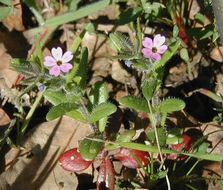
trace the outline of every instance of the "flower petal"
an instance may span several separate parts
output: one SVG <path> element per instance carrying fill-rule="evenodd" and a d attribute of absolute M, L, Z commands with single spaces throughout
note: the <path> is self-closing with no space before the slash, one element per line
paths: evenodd
<path fill-rule="evenodd" d="M 151 58 L 156 62 L 160 60 L 161 59 L 161 55 L 158 53 L 152 53 Z"/>
<path fill-rule="evenodd" d="M 46 56 L 44 59 L 44 65 L 48 67 L 51 67 L 56 65 L 56 60 L 51 56 Z"/>
<path fill-rule="evenodd" d="M 55 48 L 52 48 L 51 53 L 54 58 L 58 61 L 58 60 L 62 61 L 62 55 L 63 53 L 61 48 L 59 47 Z"/>
<path fill-rule="evenodd" d="M 151 38 L 145 37 L 142 43 L 144 47 L 151 49 L 152 49 L 153 45 L 153 40 Z"/>
<path fill-rule="evenodd" d="M 144 48 L 143 47 L 142 52 L 145 58 L 146 57 L 147 58 L 151 58 L 152 53 L 153 53 L 151 49 Z"/>
<path fill-rule="evenodd" d="M 67 53 L 66 51 L 62 57 L 62 62 L 65 63 L 66 63 L 72 60 L 73 59 L 73 55 L 71 51 L 67 51 Z"/>
<path fill-rule="evenodd" d="M 157 51 L 160 55 L 161 54 L 165 53 L 165 51 L 169 48 L 165 45 L 163 45 L 159 47 Z"/>
<path fill-rule="evenodd" d="M 57 77 L 58 76 L 59 76 L 61 71 L 60 70 L 60 66 L 56 66 L 58 65 L 54 66 L 50 69 L 49 74 Z"/>
<path fill-rule="evenodd" d="M 65 73 L 67 73 L 71 70 L 69 69 L 72 69 L 73 66 L 71 65 L 73 64 L 67 63 L 62 63 L 64 64 L 60 65 L 60 70 Z"/>
<path fill-rule="evenodd" d="M 158 47 L 156 48 L 159 49 L 159 47 L 163 45 L 166 39 L 165 36 L 161 36 L 160 34 L 156 35 L 155 36 L 153 42 L 154 47 Z"/>

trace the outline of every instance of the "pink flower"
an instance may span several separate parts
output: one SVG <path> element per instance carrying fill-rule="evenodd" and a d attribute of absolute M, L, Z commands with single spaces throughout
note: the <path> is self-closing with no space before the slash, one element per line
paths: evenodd
<path fill-rule="evenodd" d="M 57 77 L 58 76 L 62 73 L 60 72 L 67 73 L 71 70 L 73 66 L 68 62 L 71 61 L 73 59 L 73 55 L 71 51 L 66 51 L 63 55 L 62 49 L 59 47 L 55 48 L 52 48 L 51 52 L 52 56 L 46 56 L 44 59 L 44 64 L 45 66 L 50 68 L 49 70 L 49 74 Z"/>
<path fill-rule="evenodd" d="M 159 33 L 157 36 L 156 34 L 153 40 L 150 38 L 146 37 L 144 38 L 143 43 L 144 49 L 143 47 L 142 52 L 144 56 L 145 57 L 154 60 L 156 62 L 160 60 L 161 59 L 161 55 L 166 51 L 168 47 L 166 45 L 162 45 L 164 44 L 166 39 L 165 36 L 161 36 Z"/>

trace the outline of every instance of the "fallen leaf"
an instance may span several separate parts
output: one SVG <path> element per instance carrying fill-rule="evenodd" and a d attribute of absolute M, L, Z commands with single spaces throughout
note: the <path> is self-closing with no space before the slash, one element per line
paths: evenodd
<path fill-rule="evenodd" d="M 15 84 L 17 79 L 19 75 L 17 72 L 10 69 L 3 69 L 1 70 L 0 71 L 0 75 L 1 79 L 5 80 L 4 81 L 5 86 L 6 84 L 6 87 L 10 88 Z M 6 88 L 5 87 L 4 85 L 0 83 L 1 90 L 2 88 Z"/>
<path fill-rule="evenodd" d="M 0 43 L 0 70 L 4 69 L 9 68 L 9 66 L 11 61 L 11 57 L 7 52 L 6 54 L 6 49 L 3 43 Z"/>
<path fill-rule="evenodd" d="M 65 148 L 68 149 L 78 146 L 78 141 L 90 133 L 90 129 L 87 125 L 74 120 L 64 116 L 61 120 L 59 119 L 48 122 L 43 123 L 37 127 L 32 130 L 29 134 L 27 139 L 23 146 L 27 153 L 28 149 L 30 153 L 22 155 L 16 158 L 16 162 L 11 167 L 11 168 L 2 173 L 0 177 L 1 184 L 4 188 L 0 186 L 0 190 L 11 189 L 21 190 L 40 189 L 58 189 L 62 188 L 65 190 L 76 189 L 78 185 L 78 181 L 75 175 L 70 173 L 66 171 L 59 165 L 58 161 L 59 157 Z M 92 168 L 90 167 L 84 173 L 92 174 Z"/>
<path fill-rule="evenodd" d="M 4 126 L 10 123 L 11 120 L 10 119 L 6 112 L 1 108 L 0 109 L 0 127 L 3 126 Z"/>
<path fill-rule="evenodd" d="M 82 41 L 82 45 L 83 47 L 87 47 L 89 52 L 89 58 L 90 60 L 95 57 L 97 58 L 100 57 L 107 57 L 114 56 L 116 54 L 114 50 L 111 47 L 110 41 L 104 36 L 100 35 L 86 33 Z M 105 64 L 107 64 L 106 62 Z"/>
<path fill-rule="evenodd" d="M 10 31 L 14 29 L 18 31 L 24 31 L 25 29 L 24 24 L 23 26 L 22 15 L 22 6 L 20 2 L 20 0 L 14 0 L 13 3 L 13 5 L 16 5 L 14 9 L 14 10 L 13 14 L 9 16 L 5 19 L 4 18 L 3 23 Z"/>
<path fill-rule="evenodd" d="M 136 81 L 134 77 L 133 77 L 124 69 L 123 68 L 120 63 L 121 62 L 115 61 L 113 61 L 112 65 L 111 74 L 112 78 L 117 81 L 121 83 L 129 85 L 134 88 L 137 88 Z"/>
<path fill-rule="evenodd" d="M 219 46 L 221 47 L 215 47 L 210 53 L 210 57 L 214 60 L 218 62 L 223 62 L 223 46 Z"/>

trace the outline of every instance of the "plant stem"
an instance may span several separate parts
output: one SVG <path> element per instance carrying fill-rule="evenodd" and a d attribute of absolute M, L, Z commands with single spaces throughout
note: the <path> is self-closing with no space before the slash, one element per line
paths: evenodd
<path fill-rule="evenodd" d="M 153 178 L 154 170 L 154 164 L 153 153 L 151 153 L 151 157 L 150 166 L 150 174 Z"/>
<path fill-rule="evenodd" d="M 151 122 L 152 127 L 154 128 L 156 141 L 157 145 L 161 160 L 161 164 L 160 168 L 161 167 L 165 170 L 166 170 L 165 163 L 164 165 L 164 160 L 162 154 L 159 142 L 158 132 L 157 131 L 156 124 L 157 124 L 155 116 L 153 112 L 152 111 L 151 105 L 149 101 L 148 100 L 148 105 L 150 113 L 148 114 Z M 168 190 L 171 190 L 170 182 L 167 174 L 165 177 L 166 179 Z"/>
<path fill-rule="evenodd" d="M 192 190 L 198 190 L 192 186 L 188 184 L 186 184 L 187 187 Z"/>
<path fill-rule="evenodd" d="M 31 107 L 31 108 L 28 113 L 26 117 L 22 127 L 21 130 L 21 134 L 19 134 L 21 138 L 23 136 L 26 130 L 33 115 L 43 96 L 43 91 L 39 93 L 37 99 L 36 97 L 35 101 Z"/>

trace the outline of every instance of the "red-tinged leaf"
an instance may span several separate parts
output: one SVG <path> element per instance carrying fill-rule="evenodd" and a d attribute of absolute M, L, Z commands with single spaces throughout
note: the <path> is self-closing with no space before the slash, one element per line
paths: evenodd
<path fill-rule="evenodd" d="M 174 150 L 179 151 L 186 150 L 186 151 L 190 149 L 192 144 L 192 139 L 189 135 L 185 134 L 183 134 L 183 142 L 179 144 L 172 145 L 171 148 Z"/>
<path fill-rule="evenodd" d="M 65 152 L 61 155 L 59 159 L 59 163 L 63 169 L 68 170 L 66 171 L 76 172 L 80 172 L 86 169 L 91 165 L 92 161 L 87 161 L 82 158 L 77 148 L 75 148 L 70 150 L 69 150 Z"/>
<path fill-rule="evenodd" d="M 108 189 L 109 190 L 114 190 L 115 186 L 115 176 L 113 167 L 111 162 L 109 158 L 107 157 L 106 156 L 103 160 L 101 165 L 100 166 L 99 172 L 97 180 L 97 189 L 100 190 Z"/>
<path fill-rule="evenodd" d="M 192 144 L 192 137 L 186 134 L 183 134 L 183 142 L 178 144 L 172 145 L 171 144 L 171 149 L 179 152 L 184 150 L 188 151 L 191 148 Z M 176 154 L 170 154 L 169 156 L 168 154 L 168 159 L 174 160 L 179 157 L 178 156 L 177 154 Z M 180 160 L 184 160 L 186 157 L 186 156 L 184 156 L 180 158 L 182 159 Z"/>
<path fill-rule="evenodd" d="M 143 166 L 147 166 L 149 163 L 149 153 L 147 152 L 137 150 L 133 149 L 130 150 L 125 148 L 122 148 L 115 156 L 115 158 L 119 160 L 125 166 L 129 168 L 138 168 Z"/>
<path fill-rule="evenodd" d="M 190 40 L 187 34 L 186 28 L 182 18 L 180 17 L 176 17 L 176 21 L 179 28 L 179 35 L 184 42 L 185 44 L 189 45 L 190 44 Z"/>

